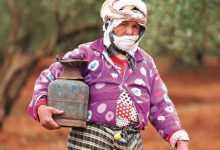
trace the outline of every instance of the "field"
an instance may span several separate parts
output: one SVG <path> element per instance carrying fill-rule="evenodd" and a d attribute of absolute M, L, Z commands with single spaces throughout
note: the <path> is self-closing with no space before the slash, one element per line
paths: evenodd
<path fill-rule="evenodd" d="M 190 136 L 190 140 L 189 146 L 191 150 L 220 150 L 220 129 L 219 131 L 220 123 L 220 65 L 219 61 L 208 61 L 205 66 L 192 69 L 183 69 L 166 71 L 171 68 L 170 67 L 169 63 L 163 63 L 168 61 L 162 59 L 157 62 L 160 73 L 169 90 L 169 95 L 173 101 L 176 107 L 184 129 L 187 130 Z M 48 65 L 51 61 L 51 59 L 46 59 L 37 66 L 28 80 L 27 84 L 25 85 L 17 102 L 16 102 L 10 115 L 5 122 L 3 130 L 0 133 L 0 150 L 62 150 L 66 149 L 66 141 L 68 130 L 67 128 L 60 129 L 55 131 L 49 131 L 41 127 L 41 125 L 35 121 L 34 121 L 27 115 L 26 110 L 31 98 L 34 83 L 40 71 Z M 170 150 L 169 144 L 163 140 L 151 125 L 142 133 L 144 141 L 143 148 L 145 150 Z"/>

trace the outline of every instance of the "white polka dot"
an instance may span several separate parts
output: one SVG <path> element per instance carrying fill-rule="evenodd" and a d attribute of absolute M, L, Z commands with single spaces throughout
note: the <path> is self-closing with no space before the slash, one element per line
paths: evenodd
<path fill-rule="evenodd" d="M 164 121 L 166 119 L 165 116 L 158 116 L 157 120 L 160 121 Z"/>
<path fill-rule="evenodd" d="M 105 85 L 105 83 L 99 83 L 95 85 L 95 88 L 98 89 L 102 89 Z"/>
<path fill-rule="evenodd" d="M 87 121 L 89 121 L 91 119 L 92 115 L 92 111 L 90 109 L 88 112 Z"/>
<path fill-rule="evenodd" d="M 92 71 L 94 71 L 98 68 L 99 64 L 100 63 L 96 60 L 92 61 L 88 66 L 88 69 Z"/>
<path fill-rule="evenodd" d="M 142 75 L 146 76 L 147 74 L 146 69 L 143 67 L 141 67 L 140 71 Z"/>
<path fill-rule="evenodd" d="M 108 121 L 109 121 L 113 120 L 114 116 L 114 113 L 111 111 L 110 111 L 106 113 L 105 119 Z"/>
<path fill-rule="evenodd" d="M 141 90 L 137 88 L 132 88 L 131 91 L 132 91 L 134 95 L 139 96 L 141 96 Z"/>
<path fill-rule="evenodd" d="M 164 98 L 165 101 L 170 103 L 171 101 L 167 94 L 166 95 L 165 93 Z"/>
<path fill-rule="evenodd" d="M 118 74 L 116 73 L 111 73 L 111 74 L 113 78 L 117 78 L 118 76 Z"/>
<path fill-rule="evenodd" d="M 166 111 L 171 113 L 174 112 L 174 108 L 171 106 L 169 106 L 165 108 L 165 112 Z"/>
<path fill-rule="evenodd" d="M 100 104 L 97 109 L 98 114 L 99 113 L 101 113 L 105 112 L 105 111 L 107 107 L 107 105 L 103 103 L 104 104 Z"/>
<path fill-rule="evenodd" d="M 135 82 L 136 84 L 141 86 L 145 86 L 145 84 L 143 80 L 139 78 L 140 79 L 136 79 Z"/>

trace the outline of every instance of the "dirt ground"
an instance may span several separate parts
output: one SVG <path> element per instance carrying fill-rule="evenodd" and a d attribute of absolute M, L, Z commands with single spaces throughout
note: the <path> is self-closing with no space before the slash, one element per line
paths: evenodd
<path fill-rule="evenodd" d="M 191 140 L 189 144 L 190 150 L 220 150 L 220 145 L 219 141 L 220 137 L 220 108 L 220 66 L 219 61 L 215 63 L 209 63 L 204 67 L 199 67 L 196 69 L 187 70 L 183 69 L 166 71 L 170 67 L 168 63 L 164 63 L 168 61 L 162 59 L 157 62 L 160 73 L 169 90 L 169 95 L 173 101 L 176 107 L 184 129 L 188 131 Z M 51 59 L 47 59 L 36 67 L 24 88 L 10 115 L 5 122 L 3 130 L 0 133 L 0 150 L 62 150 L 66 149 L 66 140 L 68 131 L 68 127 L 54 131 L 49 131 L 41 127 L 41 125 L 35 121 L 34 121 L 27 115 L 26 110 L 31 98 L 34 82 L 42 69 L 47 66 L 48 62 L 51 62 Z M 147 129 L 142 132 L 143 140 L 144 138 L 143 150 L 170 150 L 169 144 L 163 140 L 150 124 Z"/>

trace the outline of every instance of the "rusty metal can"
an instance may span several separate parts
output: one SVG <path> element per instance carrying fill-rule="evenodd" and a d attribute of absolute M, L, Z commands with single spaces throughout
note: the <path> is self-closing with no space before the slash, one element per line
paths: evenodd
<path fill-rule="evenodd" d="M 53 81 L 49 84 L 48 91 L 48 105 L 53 107 L 64 111 L 64 113 L 60 115 L 53 115 L 54 120 L 61 126 L 66 127 L 81 127 L 85 128 L 86 126 L 87 112 L 88 106 L 89 92 L 89 88 L 87 84 L 86 84 L 82 81 L 82 77 L 81 77 L 78 72 L 76 76 L 77 69 L 74 66 L 75 63 L 78 68 L 80 62 L 82 65 L 82 62 L 71 60 L 64 61 L 60 60 L 59 60 L 64 66 L 64 71 L 63 69 L 64 74 L 58 79 Z M 70 69 L 70 67 L 73 68 L 73 69 Z M 73 72 L 74 69 L 74 73 Z"/>

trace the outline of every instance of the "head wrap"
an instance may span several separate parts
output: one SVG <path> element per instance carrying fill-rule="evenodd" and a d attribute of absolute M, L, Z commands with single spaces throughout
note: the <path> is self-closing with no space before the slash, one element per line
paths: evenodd
<path fill-rule="evenodd" d="M 101 14 L 100 14 L 102 18 L 104 23 L 103 27 L 104 33 L 104 45 L 105 45 L 110 56 L 118 52 L 125 54 L 128 59 L 129 63 L 130 64 L 133 71 L 135 70 L 135 65 L 134 54 L 137 49 L 140 40 L 143 36 L 146 29 L 145 25 L 147 20 L 147 8 L 145 4 L 145 3 L 140 0 L 106 0 L 103 4 L 101 10 Z M 136 42 L 129 49 L 125 51 L 116 46 L 117 45 L 115 40 L 117 40 L 116 37 L 113 32 L 114 28 L 118 26 L 119 24 L 123 22 L 124 21 L 132 21 L 136 22 L 141 26 L 139 36 Z"/>
<path fill-rule="evenodd" d="M 145 3 L 140 0 L 106 0 L 103 4 L 101 10 L 101 16 L 103 20 L 103 22 L 105 22 L 116 19 L 121 19 L 138 22 L 138 23 L 143 25 L 146 23 L 147 19 L 147 8 L 145 4 Z"/>

